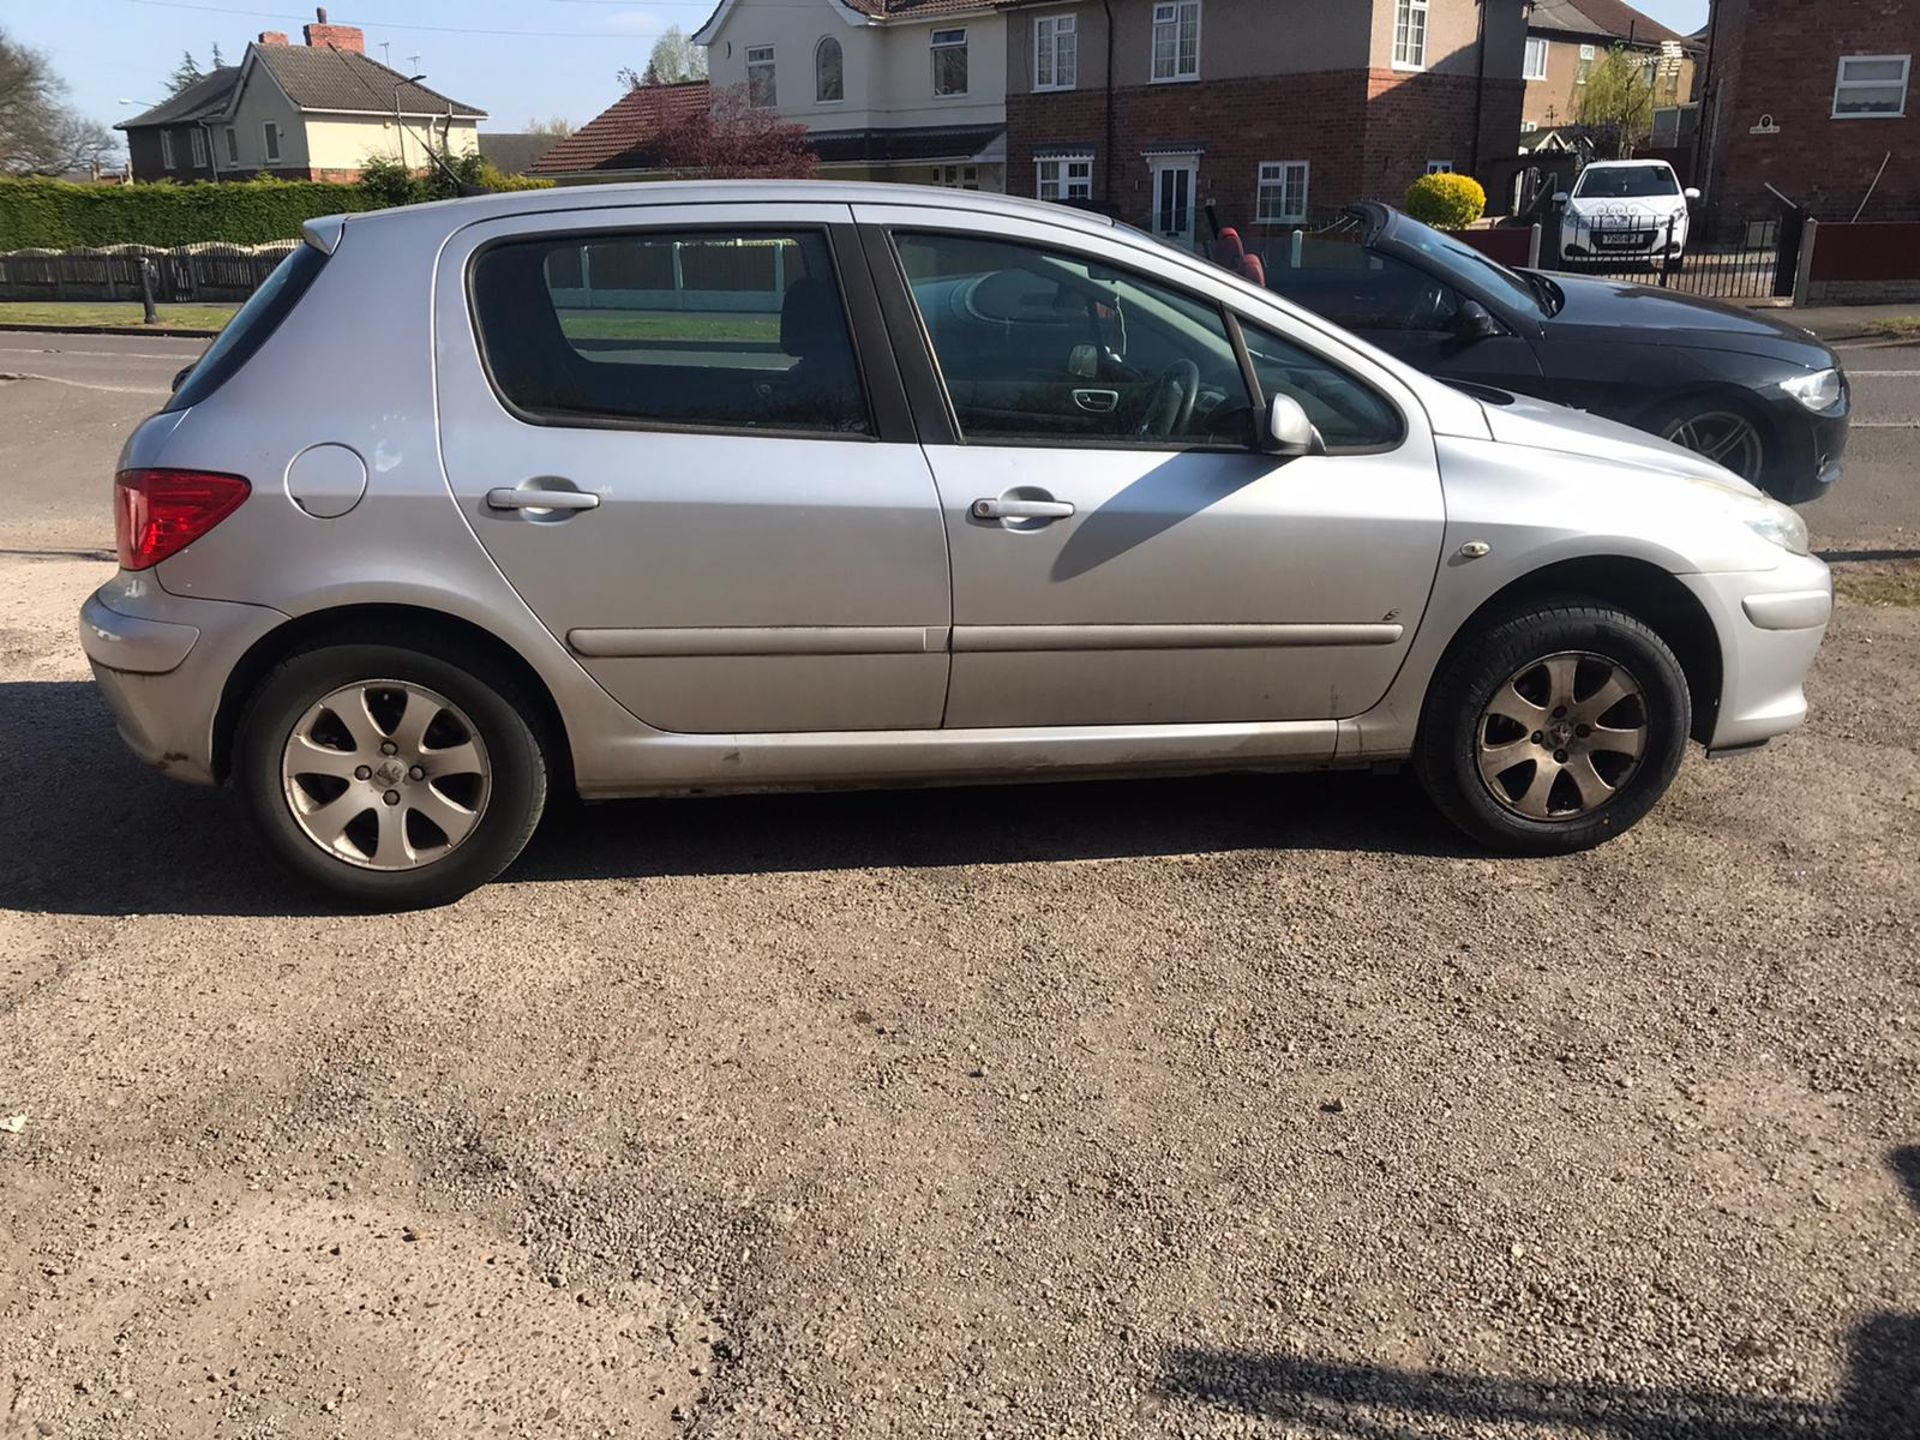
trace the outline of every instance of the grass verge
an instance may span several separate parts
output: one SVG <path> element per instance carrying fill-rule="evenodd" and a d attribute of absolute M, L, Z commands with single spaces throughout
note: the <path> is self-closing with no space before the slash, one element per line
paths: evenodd
<path fill-rule="evenodd" d="M 1848 561 L 1833 566 L 1834 587 L 1840 596 L 1857 603 L 1883 607 L 1920 608 L 1920 561 Z"/>
<path fill-rule="evenodd" d="M 137 302 L 0 302 L 0 323 L 27 325 L 73 325 L 98 326 L 137 332 L 147 328 L 142 322 L 142 306 Z M 226 324 L 238 307 L 234 305 L 165 304 L 157 306 L 160 327 L 218 330 Z"/>

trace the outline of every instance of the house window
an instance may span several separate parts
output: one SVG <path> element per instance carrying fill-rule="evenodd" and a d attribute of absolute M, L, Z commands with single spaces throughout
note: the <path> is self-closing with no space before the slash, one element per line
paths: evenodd
<path fill-rule="evenodd" d="M 1173 3 L 1156 3 L 1153 9 L 1151 79 L 1155 82 L 1193 80 L 1199 78 L 1199 48 L 1201 0 L 1173 0 Z"/>
<path fill-rule="evenodd" d="M 769 109 L 777 107 L 777 91 L 774 46 L 750 46 L 746 50 L 748 95 L 749 107 L 759 109 Z"/>
<path fill-rule="evenodd" d="M 968 52 L 967 31 L 963 28 L 932 31 L 931 50 L 934 94 L 938 96 L 962 96 L 968 93 Z"/>
<path fill-rule="evenodd" d="M 842 46 L 837 39 L 827 35 L 818 42 L 815 54 L 817 103 L 838 103 L 844 100 L 844 59 Z"/>
<path fill-rule="evenodd" d="M 169 130 L 162 129 L 160 133 L 160 150 L 163 169 L 173 170 L 176 165 L 175 150 L 173 133 Z"/>
<path fill-rule="evenodd" d="M 1092 199 L 1092 155 L 1075 157 L 1042 158 L 1037 161 L 1037 195 L 1039 199 L 1058 202 Z"/>
<path fill-rule="evenodd" d="M 281 155 L 281 131 L 277 123 L 271 121 L 263 122 L 263 141 L 265 157 L 268 163 L 277 163 Z"/>
<path fill-rule="evenodd" d="M 979 190 L 978 166 L 971 164 L 947 164 L 933 167 L 933 184 L 940 187 L 974 191 Z"/>
<path fill-rule="evenodd" d="M 1575 78 L 1578 85 L 1586 85 L 1597 55 L 1596 46 L 1584 44 L 1579 47 L 1579 54 Z"/>
<path fill-rule="evenodd" d="M 1307 216 L 1309 165 L 1306 161 L 1265 162 L 1259 166 L 1256 214 L 1257 221 L 1269 223 L 1305 220 Z"/>
<path fill-rule="evenodd" d="M 232 127 L 226 127 L 224 133 L 228 164 L 233 165 L 239 163 L 239 151 L 236 128 Z"/>
<path fill-rule="evenodd" d="M 1393 60 L 1394 68 L 1411 69 L 1425 69 L 1426 58 L 1429 0 L 1397 0 Z"/>
<path fill-rule="evenodd" d="M 196 128 L 189 132 L 191 158 L 194 168 L 205 168 L 208 164 L 208 154 L 207 137 L 203 130 Z"/>
<path fill-rule="evenodd" d="M 1904 116 L 1911 60 L 1911 55 L 1842 57 L 1839 62 L 1832 108 L 1832 118 L 1895 118 Z"/>
<path fill-rule="evenodd" d="M 1454 173 L 1454 162 L 1450 159 L 1430 159 L 1426 162 L 1425 173 L 1429 175 Z"/>
<path fill-rule="evenodd" d="M 1547 78 L 1549 57 L 1549 41 L 1544 38 L 1528 38 L 1526 45 L 1523 78 L 1527 80 L 1543 80 Z"/>
<path fill-rule="evenodd" d="M 1034 21 L 1034 44 L 1035 58 L 1034 87 L 1036 91 L 1074 89 L 1077 84 L 1077 17 L 1072 15 L 1040 17 Z"/>
<path fill-rule="evenodd" d="M 1532 134 L 1537 132 L 1539 127 L 1536 121 L 1524 120 L 1521 123 L 1520 130 L 1522 134 Z"/>

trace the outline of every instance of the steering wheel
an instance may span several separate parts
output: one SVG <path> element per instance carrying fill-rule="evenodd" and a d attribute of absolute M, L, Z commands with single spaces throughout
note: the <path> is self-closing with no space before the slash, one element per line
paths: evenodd
<path fill-rule="evenodd" d="M 1164 438 L 1184 433 L 1192 418 L 1200 386 L 1200 377 L 1197 364 L 1183 358 L 1168 368 L 1155 383 L 1136 431 L 1136 437 Z"/>

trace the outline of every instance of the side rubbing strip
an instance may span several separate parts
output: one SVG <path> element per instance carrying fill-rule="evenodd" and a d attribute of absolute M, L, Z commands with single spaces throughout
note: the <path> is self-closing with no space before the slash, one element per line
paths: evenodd
<path fill-rule="evenodd" d="M 577 655 L 593 658 L 631 658 L 720 656 L 866 655 L 940 653 L 946 649 L 947 627 L 745 627 L 576 629 L 569 632 L 566 640 Z"/>
<path fill-rule="evenodd" d="M 989 626 L 959 626 L 952 631 L 955 652 L 1113 651 L 1136 650 L 1319 647 L 1389 645 L 1400 641 L 1405 628 L 1397 623 L 1306 623 L 1300 624 Z"/>

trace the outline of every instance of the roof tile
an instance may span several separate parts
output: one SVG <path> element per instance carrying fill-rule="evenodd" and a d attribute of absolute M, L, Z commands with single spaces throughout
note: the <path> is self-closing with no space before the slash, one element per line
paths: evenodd
<path fill-rule="evenodd" d="M 555 144 L 528 171 L 534 175 L 552 175 L 613 168 L 641 168 L 647 158 L 646 147 L 666 125 L 707 108 L 710 85 L 703 80 L 664 85 L 635 87 L 590 122 Z M 624 160 L 636 162 L 624 167 L 613 162 Z"/>
<path fill-rule="evenodd" d="M 302 110 L 379 112 L 391 115 L 397 104 L 404 114 L 485 117 L 484 111 L 456 101 L 416 82 L 363 54 L 330 46 L 254 45 L 249 46 L 250 56 L 267 68 L 291 100 Z"/>

